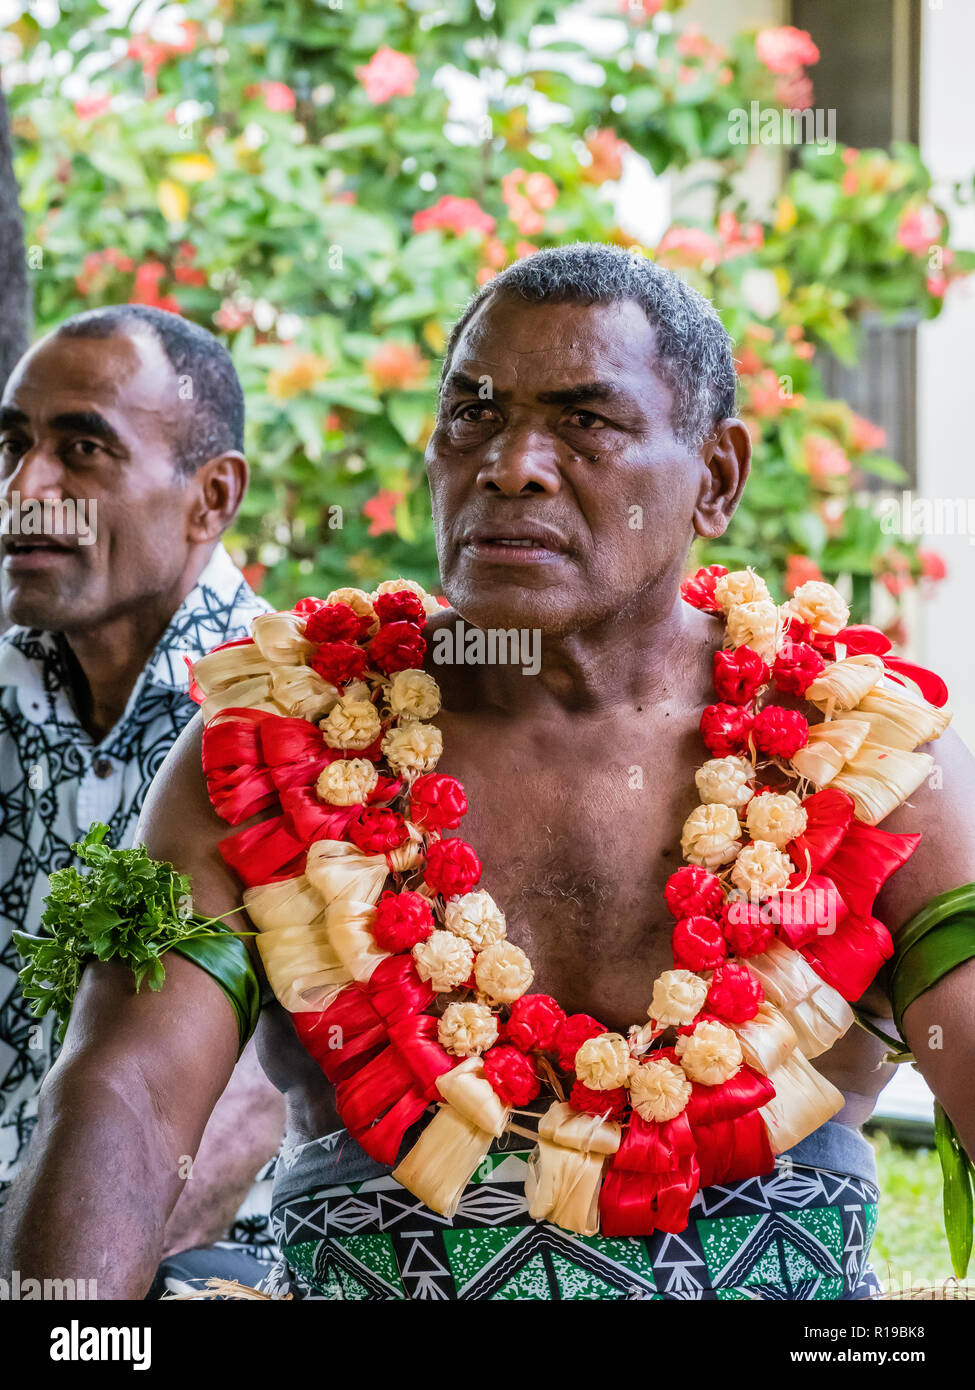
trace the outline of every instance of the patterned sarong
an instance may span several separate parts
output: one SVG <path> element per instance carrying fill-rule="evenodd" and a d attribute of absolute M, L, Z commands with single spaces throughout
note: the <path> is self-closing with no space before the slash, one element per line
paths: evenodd
<path fill-rule="evenodd" d="M 523 1189 L 528 1150 L 489 1153 L 467 1189 L 452 1221 L 439 1217 L 385 1173 L 284 1197 L 272 1207 L 272 1226 L 283 1257 L 260 1286 L 266 1291 L 303 1298 L 378 1300 L 439 1299 L 577 1300 L 843 1300 L 867 1298 L 880 1290 L 867 1259 L 876 1222 L 878 1190 L 867 1178 L 800 1164 L 783 1154 L 773 1173 L 741 1183 L 702 1189 L 695 1198 L 688 1227 L 679 1235 L 658 1232 L 646 1238 L 580 1237 L 529 1217 Z M 344 1130 L 281 1157 L 285 1165 L 317 1159 L 317 1170 L 349 1168 L 342 1151 L 360 1153 Z"/>

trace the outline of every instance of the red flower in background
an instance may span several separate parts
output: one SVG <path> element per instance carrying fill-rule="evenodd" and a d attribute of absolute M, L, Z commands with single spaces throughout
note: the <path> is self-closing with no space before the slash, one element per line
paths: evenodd
<path fill-rule="evenodd" d="M 436 229 L 450 231 L 457 235 L 473 230 L 487 234 L 493 233 L 496 224 L 495 219 L 483 210 L 474 199 L 445 194 L 432 207 L 416 213 L 412 220 L 413 230 L 418 233 Z"/>
<path fill-rule="evenodd" d="M 362 512 L 371 521 L 367 532 L 371 536 L 376 536 L 397 531 L 394 513 L 395 508 L 404 498 L 405 494 L 399 491 L 382 490 L 363 505 Z"/>
<path fill-rule="evenodd" d="M 810 580 L 822 580 L 823 576 L 819 566 L 810 558 L 804 555 L 787 555 L 784 583 L 785 592 L 790 595 L 794 593 L 795 589 Z"/>

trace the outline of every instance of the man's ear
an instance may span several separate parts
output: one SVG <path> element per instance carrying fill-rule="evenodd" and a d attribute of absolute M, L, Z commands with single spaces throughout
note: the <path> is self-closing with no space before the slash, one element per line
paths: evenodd
<path fill-rule="evenodd" d="M 715 539 L 724 533 L 737 507 L 750 470 L 751 450 L 751 437 L 745 424 L 737 418 L 726 418 L 720 422 L 703 446 L 702 455 L 705 471 L 693 518 L 694 532 L 702 538 Z"/>
<path fill-rule="evenodd" d="M 188 516 L 188 539 L 197 543 L 217 540 L 236 516 L 248 486 L 249 468 L 243 454 L 231 450 L 214 458 L 199 466 L 190 479 L 192 495 Z"/>

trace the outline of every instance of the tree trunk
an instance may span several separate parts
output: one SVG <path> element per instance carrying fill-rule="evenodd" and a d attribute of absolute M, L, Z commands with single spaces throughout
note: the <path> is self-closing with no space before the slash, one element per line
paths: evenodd
<path fill-rule="evenodd" d="M 6 103 L 0 86 L 0 392 L 13 367 L 29 344 L 31 307 L 18 187 L 13 170 L 11 140 Z"/>

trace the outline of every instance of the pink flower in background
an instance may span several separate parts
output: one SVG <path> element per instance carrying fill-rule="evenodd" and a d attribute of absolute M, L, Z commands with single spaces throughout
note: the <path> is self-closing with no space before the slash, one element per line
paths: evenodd
<path fill-rule="evenodd" d="M 77 117 L 81 120 L 90 120 L 102 114 L 110 108 L 112 96 L 105 94 L 78 99 L 74 104 L 74 110 Z"/>
<path fill-rule="evenodd" d="M 923 577 L 933 582 L 942 581 L 947 575 L 947 568 L 944 560 L 938 552 L 927 549 L 918 549 L 918 556 L 921 566 L 921 572 Z"/>
<path fill-rule="evenodd" d="M 363 513 L 370 521 L 368 534 L 374 537 L 397 531 L 394 515 L 395 507 L 403 500 L 405 493 L 383 489 L 362 506 Z"/>
<path fill-rule="evenodd" d="M 932 245 L 936 244 L 942 228 L 941 219 L 936 210 L 929 204 L 924 204 L 919 207 L 905 209 L 898 226 L 896 237 L 897 243 L 911 253 L 919 256 L 928 254 Z"/>
<path fill-rule="evenodd" d="M 618 138 L 614 130 L 610 128 L 601 128 L 587 136 L 585 143 L 592 161 L 583 171 L 582 176 L 584 181 L 598 186 L 607 181 L 619 180 L 623 171 L 623 155 L 629 147 L 626 142 Z"/>
<path fill-rule="evenodd" d="M 791 110 L 806 110 L 812 106 L 814 95 L 813 84 L 805 73 L 795 72 L 779 78 L 774 85 L 774 96 L 782 107 Z"/>
<path fill-rule="evenodd" d="M 250 315 L 229 299 L 225 299 L 213 316 L 213 323 L 224 332 L 236 332 L 250 320 Z"/>
<path fill-rule="evenodd" d="M 759 248 L 763 245 L 764 235 L 761 224 L 755 221 L 745 224 L 740 223 L 733 212 L 728 211 L 720 213 L 717 224 L 718 233 L 724 243 L 724 258 L 727 259 Z"/>
<path fill-rule="evenodd" d="M 621 0 L 619 11 L 633 21 L 644 18 L 653 18 L 661 9 L 665 0 Z"/>
<path fill-rule="evenodd" d="M 823 577 L 819 566 L 810 558 L 804 555 L 790 554 L 786 560 L 786 570 L 784 578 L 784 588 L 786 593 L 790 595 L 803 584 L 812 580 L 820 581 Z"/>
<path fill-rule="evenodd" d="M 368 64 L 355 70 L 355 74 L 364 87 L 367 97 L 373 104 L 382 104 L 396 96 L 413 96 L 418 75 L 418 69 L 410 56 L 384 45 L 374 53 Z"/>
<path fill-rule="evenodd" d="M 416 212 L 412 220 L 413 230 L 418 233 L 434 229 L 448 230 L 459 236 L 471 229 L 490 235 L 495 229 L 495 219 L 485 212 L 474 199 L 452 195 L 443 195 L 433 207 Z"/>
<path fill-rule="evenodd" d="M 840 445 L 835 441 L 820 435 L 810 435 L 805 439 L 804 452 L 806 465 L 811 479 L 817 485 L 828 484 L 832 479 L 848 476 L 852 470 L 852 465 Z"/>
<path fill-rule="evenodd" d="M 676 40 L 676 50 L 679 55 L 686 58 L 697 58 L 706 61 L 711 66 L 724 55 L 724 50 L 705 35 L 700 25 L 692 22 Z"/>
<path fill-rule="evenodd" d="M 881 581 L 890 594 L 896 597 L 912 586 L 913 580 L 910 570 L 910 564 L 906 556 L 897 550 L 890 550 L 881 557 L 881 562 L 884 567 L 880 575 Z"/>
<path fill-rule="evenodd" d="M 549 176 L 537 171 L 530 174 L 520 168 L 505 174 L 502 179 L 502 197 L 509 210 L 510 217 L 521 234 L 526 237 L 539 234 L 544 230 L 545 222 L 543 212 L 554 206 L 558 196 L 557 187 Z"/>
<path fill-rule="evenodd" d="M 756 37 L 755 45 L 758 58 L 774 74 L 789 74 L 806 65 L 818 62 L 820 53 L 808 32 L 789 25 L 761 30 Z"/>
<path fill-rule="evenodd" d="M 722 256 L 722 250 L 717 241 L 701 229 L 675 225 L 668 229 L 657 248 L 656 257 L 660 261 L 666 257 L 669 262 L 684 265 L 699 266 L 706 261 L 719 262 Z"/>
<path fill-rule="evenodd" d="M 525 258 L 537 252 L 538 248 L 535 244 L 527 241 L 520 240 L 516 243 L 515 250 L 516 256 L 519 260 Z"/>
<path fill-rule="evenodd" d="M 851 447 L 858 452 L 874 452 L 884 448 L 887 441 L 885 430 L 864 417 L 854 414 L 851 423 Z"/>
<path fill-rule="evenodd" d="M 268 110 L 274 112 L 285 112 L 294 110 L 296 106 L 296 98 L 293 90 L 284 83 L 276 81 L 263 81 L 245 89 L 244 96 L 249 97 L 260 96 Z"/>

